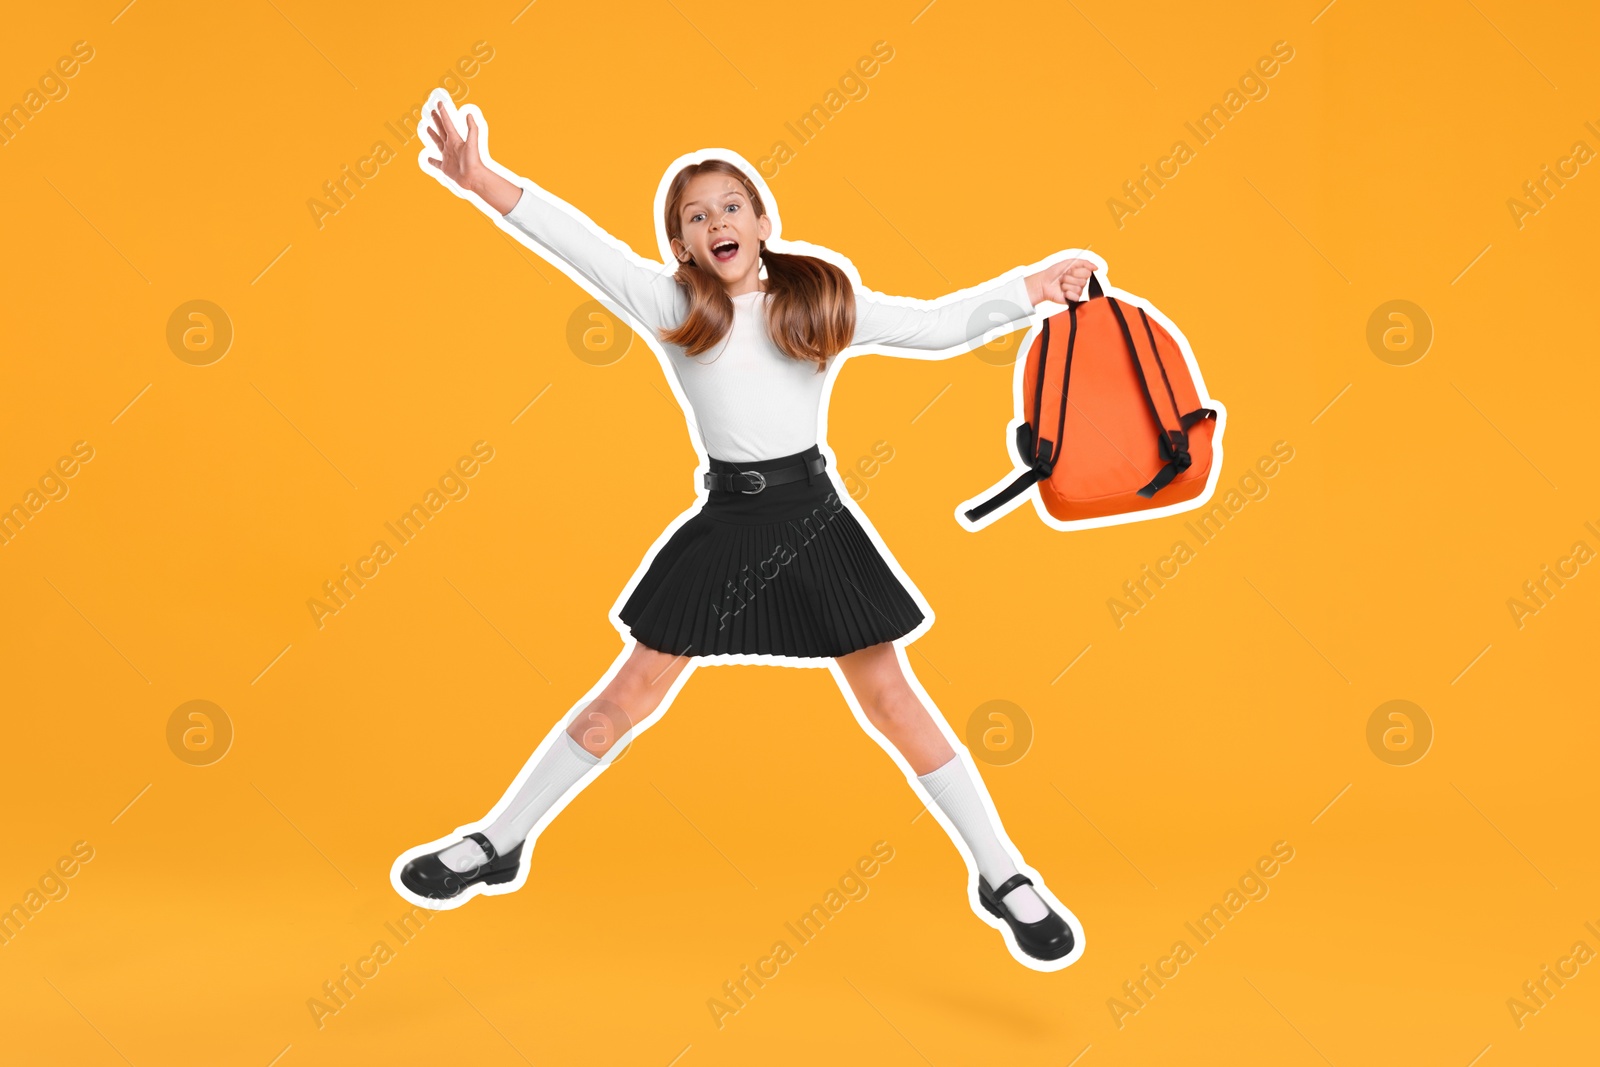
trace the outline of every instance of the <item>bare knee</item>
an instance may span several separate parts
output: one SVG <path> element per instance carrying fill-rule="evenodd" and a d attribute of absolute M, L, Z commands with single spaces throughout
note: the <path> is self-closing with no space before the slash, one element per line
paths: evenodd
<path fill-rule="evenodd" d="M 626 708 L 638 718 L 642 718 L 655 708 L 688 663 L 687 656 L 675 656 L 636 644 L 626 661 L 601 694 Z"/>
<path fill-rule="evenodd" d="M 567 728 L 568 734 L 594 755 L 602 755 L 634 726 L 652 713 L 688 662 L 685 657 L 676 657 L 636 644 L 628 658 L 596 697 L 581 707 Z"/>
<path fill-rule="evenodd" d="M 920 700 L 903 677 L 897 676 L 884 680 L 856 694 L 864 712 L 873 725 L 888 732 L 923 719 L 927 713 Z"/>
<path fill-rule="evenodd" d="M 913 721 L 927 713 L 906 678 L 892 645 L 885 644 L 868 648 L 840 658 L 839 663 L 851 690 L 869 721 L 881 730 L 889 731 L 899 725 Z"/>

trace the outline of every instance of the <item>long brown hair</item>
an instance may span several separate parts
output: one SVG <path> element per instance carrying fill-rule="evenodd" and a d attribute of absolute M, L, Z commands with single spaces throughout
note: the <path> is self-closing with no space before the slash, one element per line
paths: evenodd
<path fill-rule="evenodd" d="M 851 281 L 841 268 L 813 256 L 779 253 L 768 249 L 762 240 L 758 254 L 767 271 L 767 328 L 776 346 L 793 359 L 815 362 L 820 373 L 828 359 L 850 344 L 855 328 L 855 298 Z M 660 338 L 693 356 L 705 352 L 721 341 L 733 324 L 733 305 L 721 282 L 692 262 L 680 262 L 674 277 L 689 295 L 689 310 L 683 322 L 671 330 L 662 329 Z M 672 238 L 683 241 L 680 209 L 686 186 L 698 174 L 708 172 L 727 174 L 742 183 L 759 220 L 767 214 L 760 192 L 739 167 L 720 159 L 710 159 L 684 167 L 672 178 L 664 206 L 666 233 Z"/>

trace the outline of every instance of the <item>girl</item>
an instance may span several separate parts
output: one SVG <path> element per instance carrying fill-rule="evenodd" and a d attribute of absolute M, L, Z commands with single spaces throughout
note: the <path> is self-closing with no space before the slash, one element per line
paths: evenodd
<path fill-rule="evenodd" d="M 696 664 L 712 657 L 830 668 L 860 722 L 906 773 L 977 874 L 977 899 L 1018 960 L 1041 971 L 1059 969 L 1082 954 L 1082 926 L 1022 868 L 972 760 L 911 673 L 902 646 L 925 629 L 929 613 L 832 477 L 820 445 L 819 415 L 842 357 L 859 349 L 903 348 L 956 355 L 984 341 L 983 330 L 1025 322 L 1037 303 L 1076 300 L 1096 263 L 1070 258 L 1023 277 L 1018 271 L 965 297 L 930 305 L 871 295 L 833 260 L 772 249 L 778 229 L 760 185 L 723 158 L 697 158 L 675 170 L 657 200 L 675 270 L 643 260 L 569 206 L 487 158 L 487 130 L 475 105 L 466 108 L 464 138 L 448 95 L 436 91 L 427 132 L 441 157 L 425 159 L 441 182 L 530 239 L 536 251 L 627 316 L 661 359 L 705 447 L 704 497 L 661 536 L 614 612 L 627 629 L 624 652 L 591 693 L 547 736 L 496 808 L 470 831 L 409 850 L 394 865 L 396 888 L 424 907 L 456 906 L 480 892 L 510 892 L 525 881 L 524 847 L 609 760 L 618 742 L 654 723 Z"/>

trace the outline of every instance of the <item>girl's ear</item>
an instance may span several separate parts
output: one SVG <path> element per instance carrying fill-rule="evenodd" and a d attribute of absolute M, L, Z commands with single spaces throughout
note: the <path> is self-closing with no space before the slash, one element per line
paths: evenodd
<path fill-rule="evenodd" d="M 769 215 L 762 215 L 759 221 L 758 228 L 758 236 L 763 242 L 771 238 L 771 220 Z"/>

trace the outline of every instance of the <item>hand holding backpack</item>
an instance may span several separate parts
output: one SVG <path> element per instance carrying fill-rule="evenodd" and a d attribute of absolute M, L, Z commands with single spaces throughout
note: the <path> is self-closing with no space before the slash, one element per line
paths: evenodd
<path fill-rule="evenodd" d="M 981 519 L 1037 484 L 1044 507 L 1058 520 L 1081 520 L 1163 507 L 1198 497 L 1208 485 L 1218 411 L 1202 401 L 1182 350 L 1166 329 L 1142 308 L 1106 295 L 1097 277 L 1091 276 L 1087 298 L 1046 319 L 1033 340 L 1023 372 L 1023 420 L 1016 430 L 1016 449 L 1026 469 L 1000 492 L 965 512 L 969 522 Z"/>

